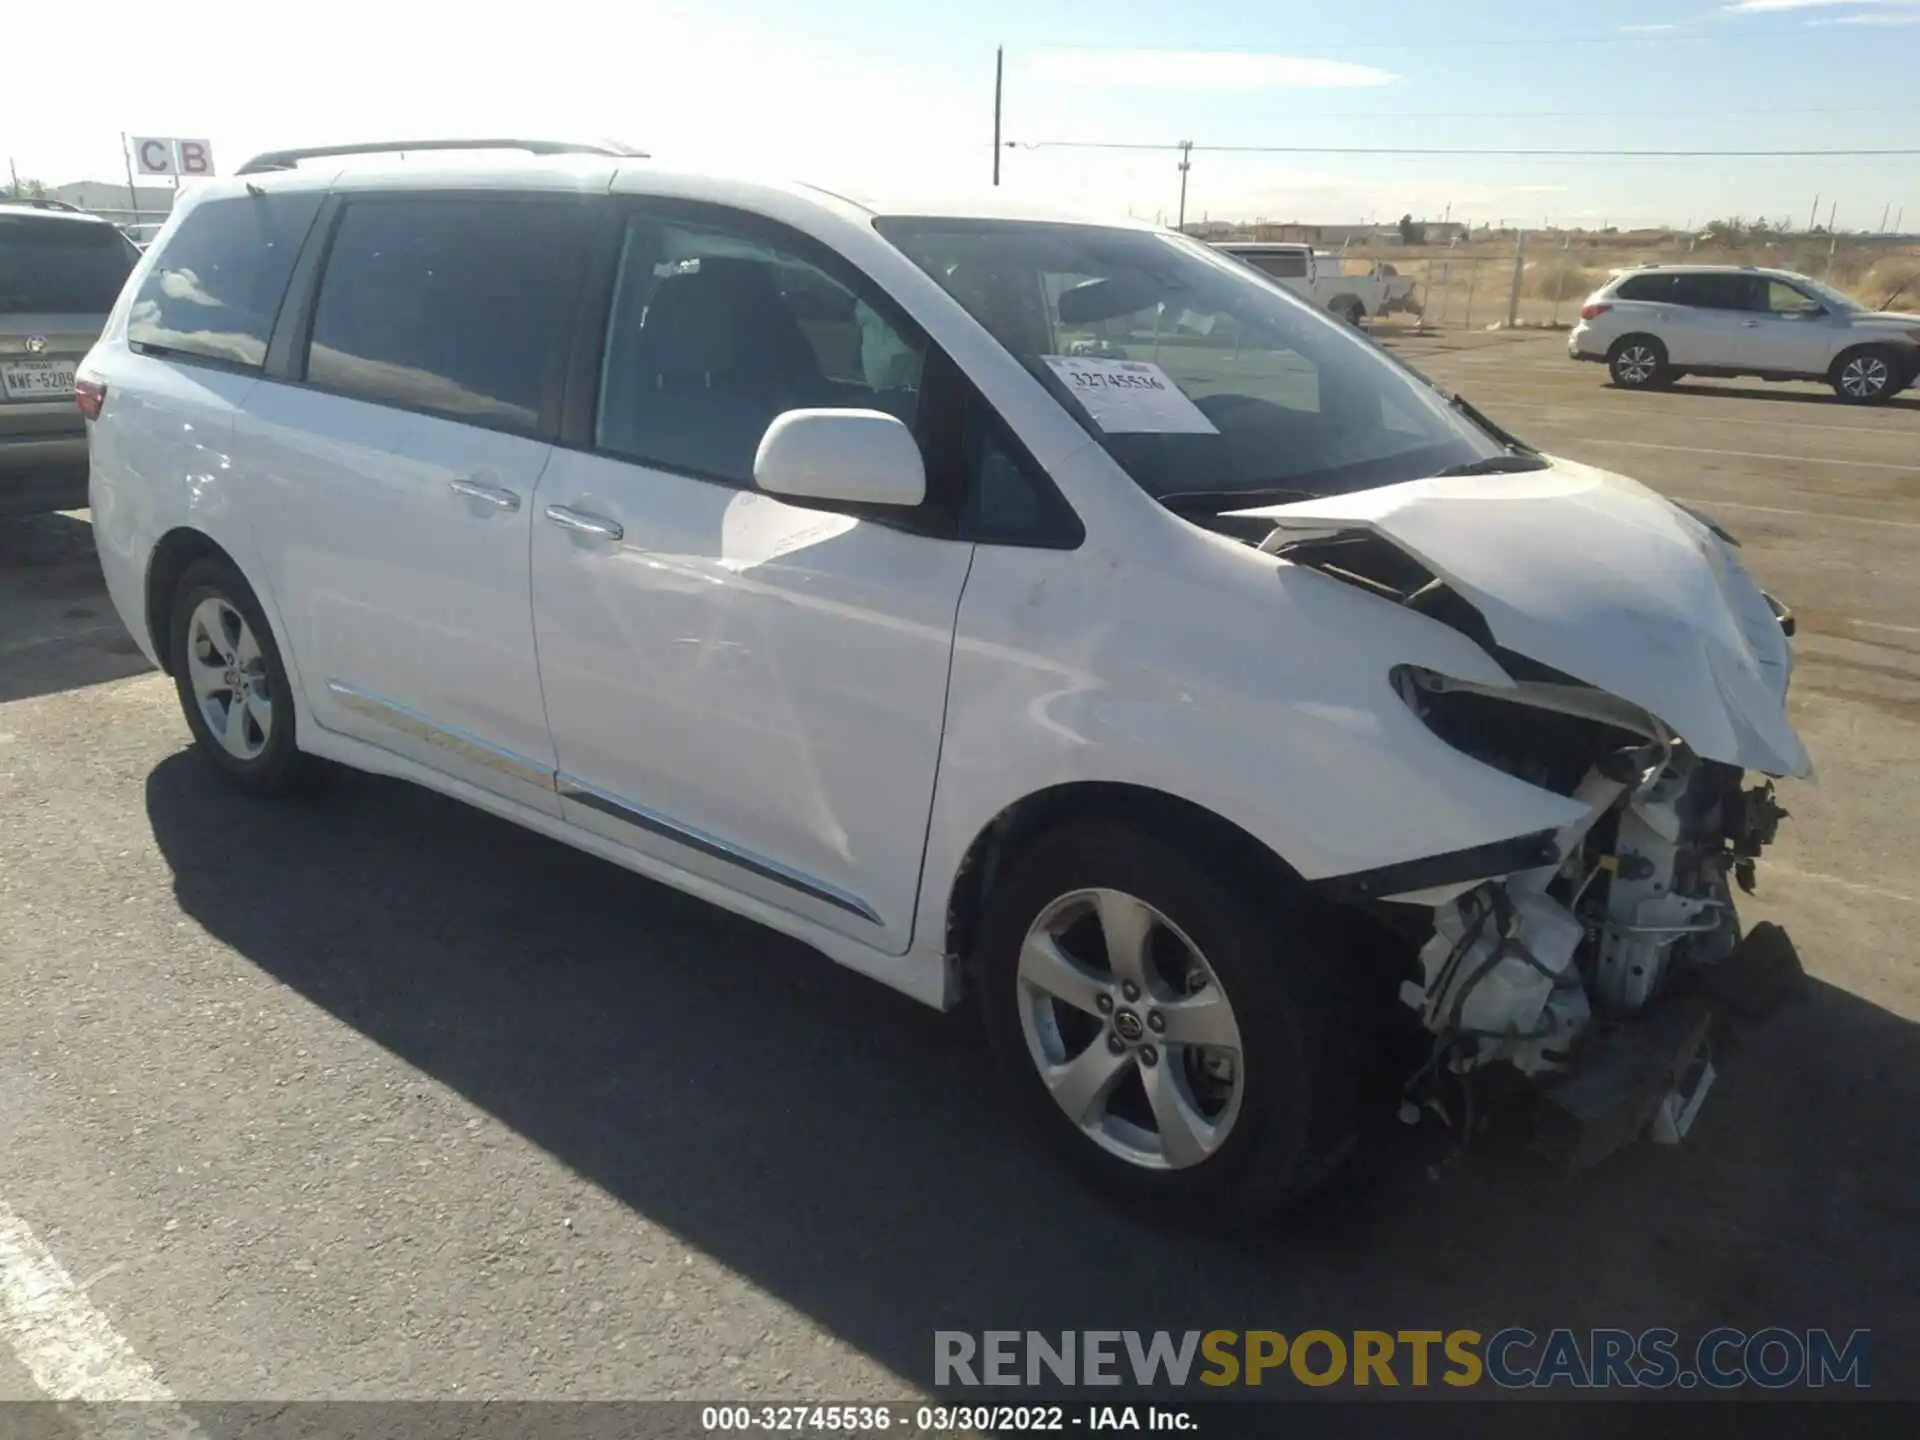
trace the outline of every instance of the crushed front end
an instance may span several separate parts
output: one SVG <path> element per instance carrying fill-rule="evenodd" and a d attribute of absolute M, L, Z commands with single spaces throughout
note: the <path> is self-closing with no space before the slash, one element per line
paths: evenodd
<path fill-rule="evenodd" d="M 1534 683 L 1494 693 L 1411 670 L 1398 677 L 1404 698 L 1441 737 L 1498 768 L 1571 796 L 1586 812 L 1541 847 L 1554 858 L 1534 868 L 1469 884 L 1431 906 L 1431 933 L 1419 950 L 1420 977 L 1406 981 L 1400 994 L 1433 1037 L 1432 1057 L 1407 1090 L 1411 1111 L 1425 1114 L 1474 1075 L 1504 1066 L 1532 1080 L 1544 1100 L 1542 1140 L 1577 1164 L 1593 1162 L 1644 1132 L 1668 1144 L 1683 1138 L 1715 1080 L 1710 1045 L 1721 1014 L 1769 1009 L 1797 980 L 1800 968 L 1782 932 L 1769 925 L 1743 935 L 1733 890 L 1753 891 L 1755 861 L 1785 816 L 1770 779 L 1752 783 L 1739 767 L 1700 758 L 1650 716 L 1579 687 Z"/>
<path fill-rule="evenodd" d="M 1526 476 L 1443 478 L 1246 512 L 1274 526 L 1259 548 L 1469 637 L 1498 665 L 1507 683 L 1466 680 L 1411 662 L 1392 671 L 1390 686 L 1435 740 L 1509 777 L 1573 802 L 1562 828 L 1341 880 L 1328 893 L 1388 916 L 1418 951 L 1399 993 L 1430 1036 L 1425 1059 L 1407 1081 L 1403 1119 L 1434 1115 L 1470 1133 L 1476 1097 L 1517 1076 L 1543 1116 L 1548 1139 L 1577 1163 L 1591 1161 L 1645 1132 L 1670 1143 L 1685 1135 L 1715 1079 L 1710 1043 L 1722 1016 L 1767 1010 L 1798 983 L 1801 969 L 1784 932 L 1768 924 L 1743 933 L 1733 892 L 1753 890 L 1756 860 L 1784 817 L 1772 779 L 1811 775 L 1811 763 L 1786 714 L 1793 617 L 1752 582 L 1732 536 L 1716 523 L 1620 477 L 1560 459 Z"/>

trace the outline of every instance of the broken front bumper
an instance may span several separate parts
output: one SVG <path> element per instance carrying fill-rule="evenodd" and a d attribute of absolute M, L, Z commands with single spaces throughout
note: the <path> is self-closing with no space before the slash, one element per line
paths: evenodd
<path fill-rule="evenodd" d="M 1712 1060 L 1713 1044 L 1732 1018 L 1758 1018 L 1798 993 L 1805 975 L 1790 939 L 1778 926 L 1763 922 L 1747 934 L 1728 957 L 1700 973 L 1698 989 L 1674 996 L 1634 1018 L 1597 1024 L 1584 1036 L 1576 1066 L 1541 1090 L 1535 1118 L 1534 1147 L 1576 1169 L 1591 1166 L 1648 1133 L 1656 1143 L 1676 1144 L 1688 1134 L 1717 1077 Z"/>

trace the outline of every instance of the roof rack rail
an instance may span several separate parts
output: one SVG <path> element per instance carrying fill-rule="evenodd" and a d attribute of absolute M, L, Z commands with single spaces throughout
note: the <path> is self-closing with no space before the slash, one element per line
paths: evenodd
<path fill-rule="evenodd" d="M 647 153 L 614 143 L 591 143 L 512 138 L 444 139 L 374 142 L 280 150 L 261 153 L 244 163 L 234 174 L 243 175 L 292 169 L 301 160 L 368 154 L 422 151 L 515 150 L 535 155 L 585 154 L 619 158 L 646 159 Z"/>
<path fill-rule="evenodd" d="M 38 196 L 19 196 L 15 197 L 0 197 L 0 204 L 14 205 L 46 210 L 78 214 L 87 213 L 80 206 L 50 197 Z"/>

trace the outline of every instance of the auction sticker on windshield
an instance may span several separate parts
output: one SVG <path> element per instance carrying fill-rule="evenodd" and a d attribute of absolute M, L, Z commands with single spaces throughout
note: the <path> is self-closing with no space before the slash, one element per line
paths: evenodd
<path fill-rule="evenodd" d="M 1207 417 L 1154 363 L 1098 359 L 1075 356 L 1046 355 L 1041 357 L 1091 415 L 1096 424 L 1107 433 L 1174 433 L 1215 434 L 1219 432 Z"/>

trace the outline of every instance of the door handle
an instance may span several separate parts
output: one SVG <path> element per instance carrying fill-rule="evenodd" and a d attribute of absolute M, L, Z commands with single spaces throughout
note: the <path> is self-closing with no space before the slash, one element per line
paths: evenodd
<path fill-rule="evenodd" d="M 548 520 L 561 528 L 615 542 L 620 541 L 624 534 L 623 528 L 618 522 L 560 505 L 549 505 L 544 512 Z"/>
<path fill-rule="evenodd" d="M 1748 320 L 1741 322 L 1741 328 L 1757 328 L 1760 322 L 1756 320 Z"/>
<path fill-rule="evenodd" d="M 501 512 L 509 513 L 516 512 L 520 505 L 520 498 L 515 492 L 472 479 L 455 479 L 449 483 L 450 490 L 457 495 L 482 502 Z"/>

